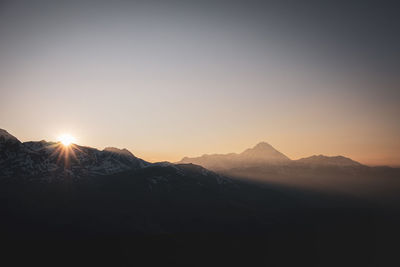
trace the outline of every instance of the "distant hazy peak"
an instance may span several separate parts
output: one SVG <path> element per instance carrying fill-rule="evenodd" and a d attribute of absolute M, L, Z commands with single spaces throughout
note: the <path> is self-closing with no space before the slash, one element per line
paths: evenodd
<path fill-rule="evenodd" d="M 286 164 L 291 161 L 287 156 L 278 151 L 269 144 L 265 142 L 261 142 L 253 147 L 246 150 L 239 154 L 234 153 L 224 154 L 212 154 L 210 155 L 206 154 L 199 157 L 192 157 L 194 158 L 184 157 L 179 163 L 191 163 L 199 165 L 212 170 L 223 170 L 235 168 L 243 166 L 255 166 L 275 164 Z"/>
<path fill-rule="evenodd" d="M 124 148 L 125 149 L 121 149 L 113 147 L 107 147 L 102 151 L 106 151 L 114 153 L 123 155 L 130 156 L 134 157 L 134 155 L 128 150 Z"/>
<path fill-rule="evenodd" d="M 275 161 L 285 161 L 290 160 L 287 156 L 277 150 L 268 143 L 266 142 L 260 142 L 252 148 L 247 149 L 240 154 L 241 157 L 248 157 L 269 159 Z"/>
<path fill-rule="evenodd" d="M 349 158 L 342 156 L 326 156 L 321 154 L 319 155 L 315 155 L 297 160 L 295 160 L 299 163 L 309 164 L 320 165 L 328 165 L 349 166 L 361 166 L 362 164 Z"/>
<path fill-rule="evenodd" d="M 19 141 L 17 138 L 10 134 L 5 130 L 0 128 L 0 138 L 4 138 L 6 140 L 11 140 L 20 142 Z"/>
<path fill-rule="evenodd" d="M 268 143 L 266 142 L 261 142 L 257 144 L 254 147 L 246 149 L 246 150 L 241 153 L 242 154 L 246 152 L 247 151 L 257 151 L 261 152 L 268 151 L 278 151 Z"/>
<path fill-rule="evenodd" d="M 270 148 L 274 148 L 268 143 L 263 141 L 261 142 L 260 142 L 253 147 L 253 149 L 261 149 Z"/>

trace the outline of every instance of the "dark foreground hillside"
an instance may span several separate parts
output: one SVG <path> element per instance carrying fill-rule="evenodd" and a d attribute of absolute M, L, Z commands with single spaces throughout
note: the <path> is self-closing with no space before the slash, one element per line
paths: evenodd
<path fill-rule="evenodd" d="M 20 181 L 9 179 L 2 181 L 0 189 L 0 215 L 1 257 L 2 266 L 116 266 L 170 265 L 193 266 L 217 265 L 222 266 L 236 265 L 251 266 L 398 266 L 399 260 L 396 255 L 398 248 L 400 218 L 395 204 L 388 210 L 378 204 L 350 198 L 346 196 L 324 194 L 281 186 L 262 186 L 226 179 L 195 165 L 179 165 L 175 166 L 155 166 L 107 176 L 94 177 L 78 180 L 68 180 L 51 183 Z"/>

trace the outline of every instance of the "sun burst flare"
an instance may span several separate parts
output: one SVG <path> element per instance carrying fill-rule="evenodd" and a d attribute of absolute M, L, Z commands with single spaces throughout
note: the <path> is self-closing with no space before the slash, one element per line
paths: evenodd
<path fill-rule="evenodd" d="M 64 134 L 58 137 L 58 141 L 60 142 L 66 147 L 70 146 L 70 145 L 76 141 L 76 140 L 72 135 L 68 134 Z"/>

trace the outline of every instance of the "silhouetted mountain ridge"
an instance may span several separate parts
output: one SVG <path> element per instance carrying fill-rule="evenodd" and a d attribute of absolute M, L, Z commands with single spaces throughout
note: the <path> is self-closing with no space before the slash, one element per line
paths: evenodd
<path fill-rule="evenodd" d="M 362 164 L 351 159 L 343 156 L 331 156 L 331 157 L 323 155 L 315 155 L 308 157 L 299 159 L 295 161 L 295 162 L 299 164 L 311 165 L 315 165 L 336 166 L 353 166 L 357 167 L 358 166 L 362 166 Z"/>
<path fill-rule="evenodd" d="M 78 181 L 92 179 L 98 180 L 100 176 L 120 175 L 124 176 L 128 172 L 134 176 L 141 172 L 135 172 L 141 169 L 146 169 L 145 173 L 149 175 L 146 183 L 145 188 L 152 187 L 156 184 L 169 183 L 172 170 L 174 176 L 178 176 L 178 179 L 173 178 L 174 183 L 179 187 L 185 186 L 189 183 L 201 187 L 203 182 L 211 179 L 216 184 L 225 184 L 228 180 L 220 175 L 199 166 L 191 164 L 173 164 L 168 162 L 150 163 L 134 156 L 129 150 L 112 147 L 107 147 L 102 151 L 94 148 L 72 144 L 66 147 L 59 142 L 48 142 L 44 140 L 38 141 L 31 141 L 22 143 L 16 138 L 4 130 L 1 130 L 0 147 L 0 180 L 14 182 L 36 181 L 49 183 L 58 182 Z M 185 180 L 179 182 L 180 178 Z"/>
<path fill-rule="evenodd" d="M 247 149 L 239 154 L 234 153 L 205 155 L 198 157 L 188 158 L 190 157 L 185 157 L 178 163 L 190 163 L 197 164 L 215 171 L 227 170 L 231 169 L 242 168 L 268 166 L 284 166 L 288 165 L 319 166 L 361 166 L 363 165 L 349 158 L 341 156 L 335 156 L 331 157 L 322 155 L 308 157 L 297 160 L 292 160 L 282 153 L 266 142 L 260 142 L 252 148 Z"/>
<path fill-rule="evenodd" d="M 31 141 L 22 143 L 16 138 L 4 130 L 0 130 L 0 177 L 8 177 L 28 179 L 38 179 L 44 181 L 58 180 L 62 179 L 71 178 L 75 179 L 84 177 L 100 175 L 107 175 L 129 170 L 146 167 L 151 164 L 137 157 L 125 149 L 107 148 L 102 151 L 94 148 L 72 144 L 67 147 L 63 146 L 60 142 L 48 142 L 44 140 L 38 141 Z"/>

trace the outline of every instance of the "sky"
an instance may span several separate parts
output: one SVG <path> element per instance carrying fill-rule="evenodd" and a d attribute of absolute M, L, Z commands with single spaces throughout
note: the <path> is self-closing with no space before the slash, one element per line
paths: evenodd
<path fill-rule="evenodd" d="M 185 156 L 198 156 L 203 154 L 239 152 L 264 140 L 292 159 L 318 154 L 347 156 L 366 164 L 400 166 L 400 18 L 395 1 L 143 1 L 18 1 L 0 1 L 0 126 L 23 141 L 43 139 L 54 142 L 61 134 L 68 133 L 76 137 L 76 143 L 101 149 L 110 146 L 128 149 L 137 156 L 150 161 L 176 161 Z"/>

